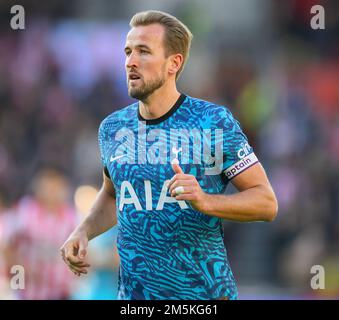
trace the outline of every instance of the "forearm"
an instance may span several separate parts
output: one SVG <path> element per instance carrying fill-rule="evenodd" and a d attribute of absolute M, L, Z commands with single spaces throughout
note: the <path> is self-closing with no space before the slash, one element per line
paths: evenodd
<path fill-rule="evenodd" d="M 84 232 L 87 234 L 88 240 L 90 240 L 103 233 L 113 227 L 117 223 L 116 208 L 115 198 L 113 194 L 109 193 L 103 186 L 99 192 L 95 201 L 88 215 L 80 225 L 76 229 L 74 232 Z"/>
<path fill-rule="evenodd" d="M 206 207 L 203 212 L 208 215 L 219 217 L 224 219 L 242 222 L 261 221 L 271 221 L 275 218 L 277 211 L 277 202 L 273 190 L 271 190 L 265 186 L 257 186 L 231 195 L 205 194 L 205 199 Z"/>

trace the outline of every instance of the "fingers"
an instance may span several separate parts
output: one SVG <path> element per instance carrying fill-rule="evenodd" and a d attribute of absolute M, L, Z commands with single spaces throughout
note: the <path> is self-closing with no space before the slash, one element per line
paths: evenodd
<path fill-rule="evenodd" d="M 62 255 L 66 263 L 69 263 L 75 266 L 82 267 L 88 267 L 90 266 L 85 260 L 81 259 L 77 256 L 74 255 L 70 253 L 70 250 L 64 250 L 63 252 L 62 250 Z"/>
<path fill-rule="evenodd" d="M 195 193 L 182 193 L 184 194 L 176 195 L 175 198 L 177 200 L 193 201 L 197 201 L 198 199 L 197 194 Z"/>
<path fill-rule="evenodd" d="M 193 186 L 179 186 L 177 187 L 172 189 L 172 191 L 170 193 L 171 196 L 174 197 L 179 196 L 177 195 L 192 193 L 197 189 Z"/>
<path fill-rule="evenodd" d="M 88 244 L 87 240 L 79 240 L 79 246 L 78 255 L 80 259 L 84 259 L 87 253 L 87 250 L 86 249 Z"/>
<path fill-rule="evenodd" d="M 168 183 L 168 188 L 171 188 L 172 184 L 176 181 L 179 180 L 183 181 L 181 180 L 196 180 L 194 176 L 193 175 L 185 174 L 178 174 L 174 175 Z"/>
<path fill-rule="evenodd" d="M 172 178 L 168 184 L 168 189 L 170 194 L 172 195 L 173 192 L 177 187 L 182 186 L 186 188 L 186 186 L 198 186 L 198 182 L 194 176 L 192 175 L 184 174 L 177 174 Z"/>
<path fill-rule="evenodd" d="M 76 275 L 80 276 L 82 274 L 88 274 L 87 268 L 91 266 L 84 260 L 87 252 L 86 250 L 88 242 L 87 239 L 81 239 L 77 241 L 70 240 L 65 243 L 61 249 L 61 254 L 64 261 L 72 272 Z"/>
<path fill-rule="evenodd" d="M 173 180 L 174 181 L 169 184 L 169 194 L 172 194 L 173 190 L 180 186 L 186 187 L 187 186 L 191 186 L 193 182 L 192 183 L 193 179 L 189 178 L 185 178 L 187 179 Z"/>
<path fill-rule="evenodd" d="M 87 270 L 86 269 L 82 269 L 76 268 L 70 265 L 68 265 L 69 270 L 75 274 L 75 275 L 80 276 L 83 274 L 87 274 Z"/>
<path fill-rule="evenodd" d="M 69 269 L 75 274 L 79 276 L 82 274 L 86 274 L 88 273 L 87 268 L 82 268 L 76 267 L 72 265 L 68 265 Z"/>
<path fill-rule="evenodd" d="M 62 258 L 63 260 L 70 270 L 71 271 L 76 275 L 79 276 L 81 275 L 82 270 L 79 270 L 81 269 L 74 266 L 71 264 L 70 263 L 66 258 L 64 254 L 64 249 L 61 249 Z"/>
<path fill-rule="evenodd" d="M 70 251 L 72 250 L 65 250 L 65 257 L 68 262 L 75 265 L 80 265 L 84 263 L 84 261 L 78 257 L 79 256 L 72 254 L 74 253 Z"/>
<path fill-rule="evenodd" d="M 70 261 L 70 260 L 63 256 L 63 259 L 64 261 L 72 272 L 76 275 L 80 276 L 82 274 L 86 274 L 88 273 L 87 268 L 91 266 L 87 263 L 78 264 L 78 265 L 71 262 Z"/>
<path fill-rule="evenodd" d="M 173 171 L 177 174 L 184 174 L 184 173 L 181 168 L 180 165 L 175 162 L 172 162 L 172 165 L 171 163 Z"/>
<path fill-rule="evenodd" d="M 67 258 L 66 257 L 67 262 L 73 265 L 74 266 L 82 268 L 83 267 L 90 267 L 90 263 L 89 265 L 87 262 L 83 261 L 77 262 L 73 262 L 71 259 Z"/>
<path fill-rule="evenodd" d="M 183 194 L 185 191 L 184 187 L 183 186 L 179 186 L 175 188 L 174 189 L 173 191 L 175 195 Z"/>
<path fill-rule="evenodd" d="M 172 168 L 176 173 L 169 182 L 168 185 L 169 194 L 177 200 L 197 201 L 200 199 L 202 192 L 200 185 L 194 175 L 184 174 L 182 170 L 179 165 L 172 163 Z"/>
<path fill-rule="evenodd" d="M 79 240 L 79 244 L 72 241 L 68 242 L 64 247 L 64 255 L 67 260 L 72 264 L 80 266 L 86 264 L 84 260 L 86 253 L 87 242 Z"/>

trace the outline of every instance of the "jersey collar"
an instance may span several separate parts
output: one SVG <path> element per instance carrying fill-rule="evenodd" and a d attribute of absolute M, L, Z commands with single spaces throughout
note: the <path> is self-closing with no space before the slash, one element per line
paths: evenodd
<path fill-rule="evenodd" d="M 140 113 L 139 105 L 138 108 L 138 117 L 139 121 L 143 121 L 147 123 L 145 124 L 148 125 L 158 124 L 164 121 L 170 117 L 182 104 L 184 101 L 186 97 L 186 95 L 185 94 L 181 94 L 175 103 L 169 111 L 160 117 L 155 119 L 144 119 Z"/>

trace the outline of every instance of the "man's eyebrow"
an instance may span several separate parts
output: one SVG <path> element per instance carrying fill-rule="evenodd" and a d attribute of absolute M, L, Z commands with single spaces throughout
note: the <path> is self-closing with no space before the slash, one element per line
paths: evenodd
<path fill-rule="evenodd" d="M 146 49 L 150 50 L 150 47 L 146 45 L 142 44 L 137 45 L 135 47 L 139 49 Z M 127 46 L 125 46 L 124 50 L 127 51 L 125 50 L 130 50 L 130 48 L 127 44 Z"/>

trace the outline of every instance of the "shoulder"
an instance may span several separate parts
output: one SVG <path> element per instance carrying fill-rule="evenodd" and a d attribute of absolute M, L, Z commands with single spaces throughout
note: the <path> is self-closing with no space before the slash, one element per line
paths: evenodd
<path fill-rule="evenodd" d="M 99 127 L 99 134 L 102 134 L 110 132 L 120 128 L 127 122 L 131 120 L 135 119 L 137 113 L 138 103 L 136 102 L 112 113 L 102 120 Z"/>
<path fill-rule="evenodd" d="M 211 124 L 215 124 L 217 126 L 233 125 L 234 123 L 238 124 L 228 106 L 219 104 L 209 101 L 188 96 L 187 97 L 187 103 L 190 107 L 192 111 L 198 113 L 202 116 L 208 119 Z"/>

